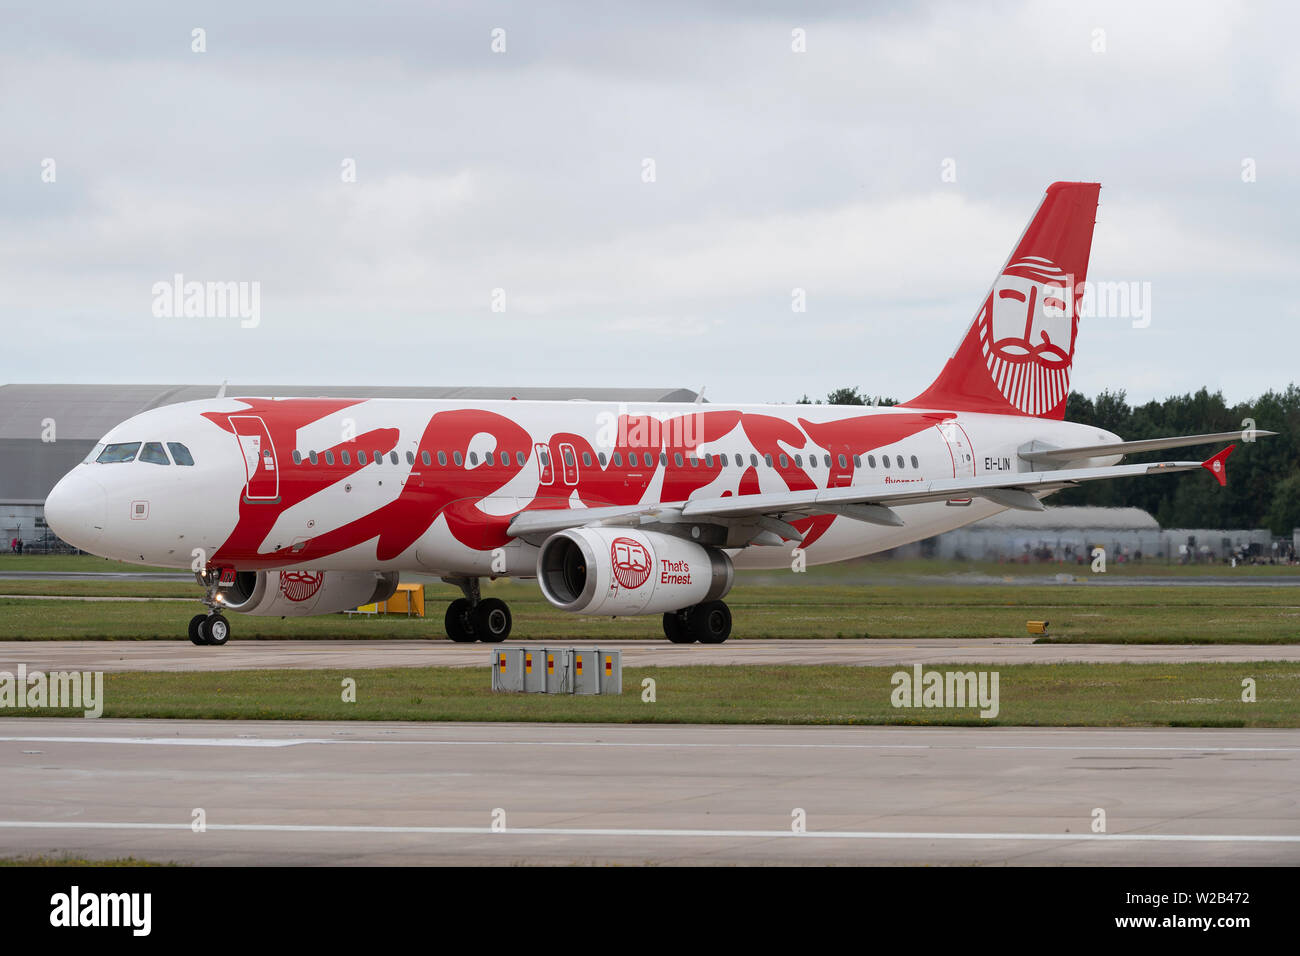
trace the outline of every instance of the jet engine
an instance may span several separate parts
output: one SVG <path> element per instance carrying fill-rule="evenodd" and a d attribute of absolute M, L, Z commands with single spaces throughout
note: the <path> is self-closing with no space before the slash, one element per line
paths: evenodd
<path fill-rule="evenodd" d="M 217 599 L 220 608 L 234 612 L 262 616 L 303 616 L 333 613 L 352 609 L 360 605 L 386 600 L 395 593 L 399 578 L 397 572 L 375 572 L 294 570 L 290 571 L 248 571 L 236 573 L 234 584 L 219 588 Z"/>
<path fill-rule="evenodd" d="M 538 554 L 537 577 L 545 598 L 557 608 L 581 614 L 617 616 L 669 612 L 720 598 L 730 590 L 734 580 L 734 566 L 729 556 L 720 550 L 667 534 L 618 528 L 594 527 L 568 529 L 555 533 L 544 542 Z"/>

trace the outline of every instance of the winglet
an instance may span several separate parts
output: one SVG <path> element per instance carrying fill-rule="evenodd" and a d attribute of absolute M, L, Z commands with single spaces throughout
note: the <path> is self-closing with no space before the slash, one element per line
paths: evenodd
<path fill-rule="evenodd" d="M 1202 463 L 1202 467 L 1207 468 L 1221 486 L 1226 486 L 1226 460 L 1235 448 L 1234 443 Z"/>

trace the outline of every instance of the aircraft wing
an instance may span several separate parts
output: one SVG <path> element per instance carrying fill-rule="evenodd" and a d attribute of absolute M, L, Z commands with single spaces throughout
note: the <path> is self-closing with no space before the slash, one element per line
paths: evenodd
<path fill-rule="evenodd" d="M 516 537 L 540 536 L 572 527 L 592 525 L 638 525 L 666 521 L 720 521 L 728 524 L 751 519 L 759 528 L 796 541 L 801 535 L 787 522 L 812 515 L 834 514 L 885 526 L 903 526 L 904 520 L 891 506 L 981 497 L 1008 508 L 1038 511 L 1045 510 L 1038 496 L 1087 481 L 1166 474 L 1207 468 L 1221 485 L 1226 484 L 1226 460 L 1235 444 L 1204 461 L 1178 461 L 989 475 L 973 477 L 891 482 L 882 484 L 695 499 L 668 504 L 544 510 L 519 513 L 511 522 L 509 532 Z"/>

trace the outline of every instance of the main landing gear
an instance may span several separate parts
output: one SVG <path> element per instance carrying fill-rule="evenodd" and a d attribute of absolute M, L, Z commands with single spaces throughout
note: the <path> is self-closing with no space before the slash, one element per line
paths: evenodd
<path fill-rule="evenodd" d="M 196 573 L 196 579 L 206 590 L 202 601 L 208 608 L 208 612 L 199 614 L 191 618 L 188 628 L 188 636 L 192 643 L 199 646 L 208 645 L 218 646 L 225 645 L 230 638 L 231 628 L 228 619 L 217 610 L 216 596 L 220 574 L 218 569 Z"/>
<path fill-rule="evenodd" d="M 478 578 L 443 578 L 445 582 L 459 585 L 466 597 L 455 599 L 448 607 L 445 618 L 445 629 L 450 640 L 457 642 L 467 642 L 481 641 L 489 643 L 498 643 L 507 639 L 511 631 L 512 619 L 508 606 L 504 601 L 494 598 L 481 599 Z"/>
<path fill-rule="evenodd" d="M 726 604 L 719 600 L 713 600 L 662 615 L 665 635 L 672 643 L 683 644 L 698 642 L 705 644 L 721 644 L 730 636 L 732 622 L 731 612 Z"/>

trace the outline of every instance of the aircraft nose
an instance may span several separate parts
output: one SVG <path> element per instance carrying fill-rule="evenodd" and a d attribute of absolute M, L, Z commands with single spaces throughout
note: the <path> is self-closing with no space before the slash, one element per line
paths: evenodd
<path fill-rule="evenodd" d="M 98 481 L 86 475 L 73 472 L 61 479 L 47 497 L 44 508 L 46 522 L 59 538 L 82 550 L 93 551 L 103 533 L 106 513 L 106 492 Z"/>

